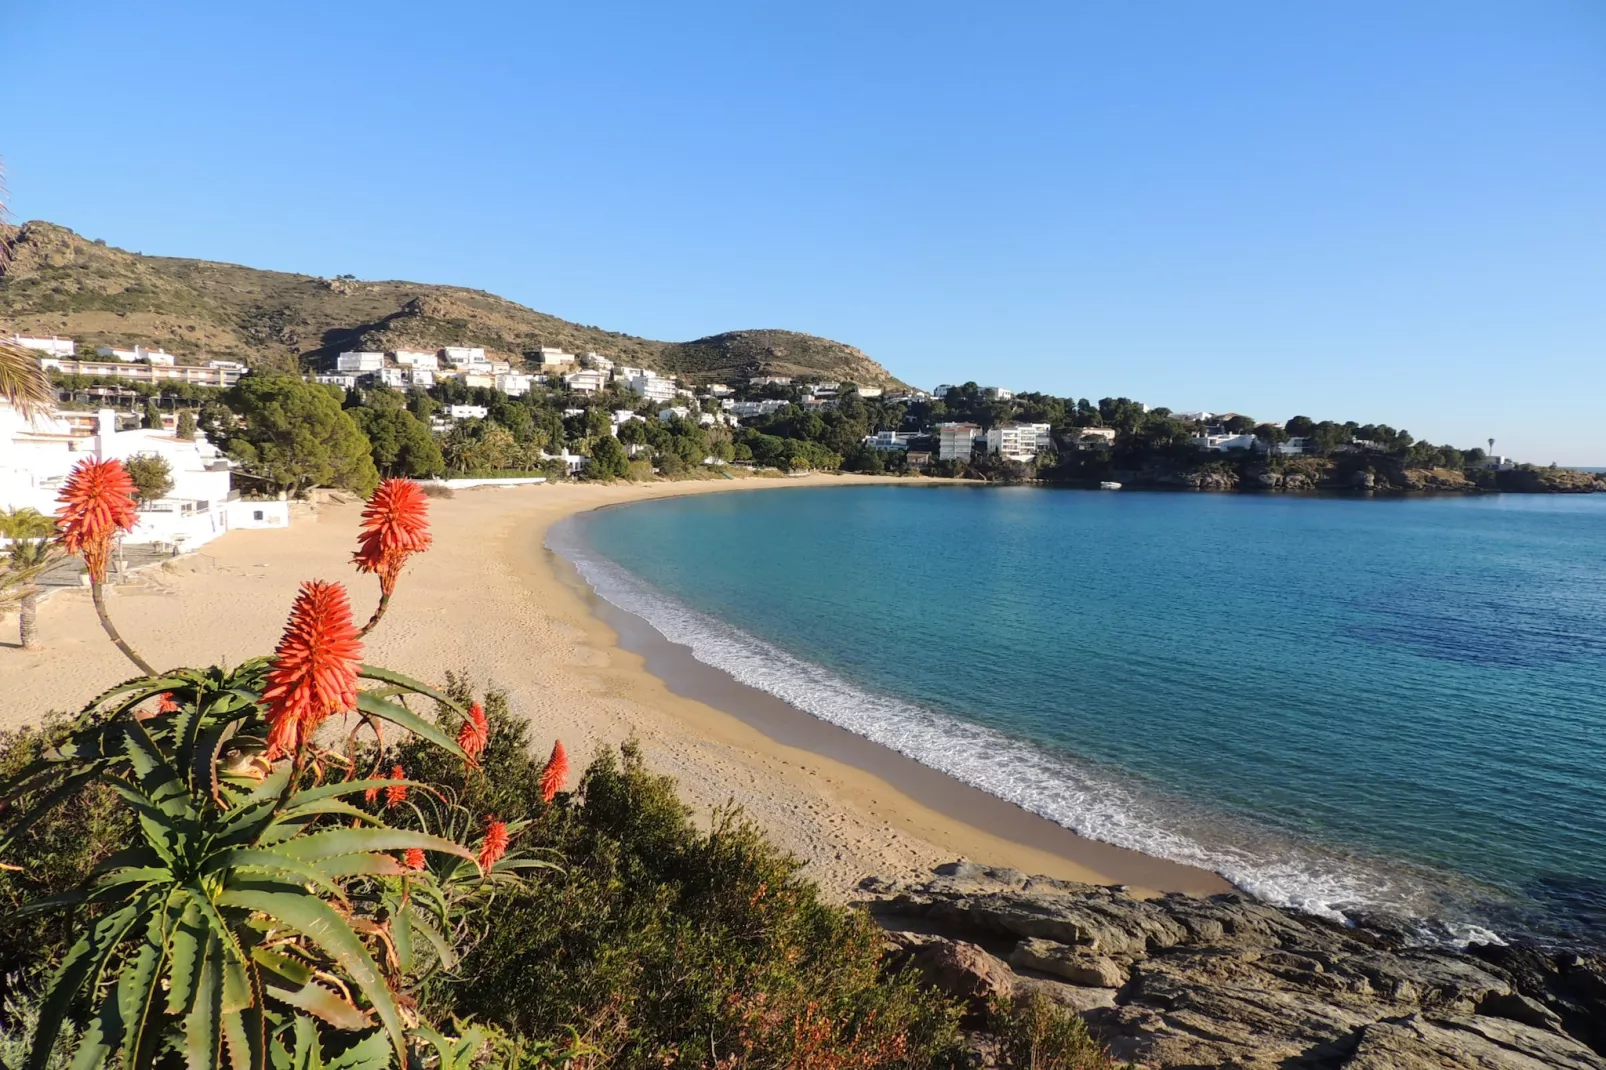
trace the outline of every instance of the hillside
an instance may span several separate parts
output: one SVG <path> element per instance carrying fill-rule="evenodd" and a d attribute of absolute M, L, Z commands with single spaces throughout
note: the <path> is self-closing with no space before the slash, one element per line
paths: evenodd
<path fill-rule="evenodd" d="M 485 292 L 444 285 L 315 277 L 199 260 L 141 255 L 94 242 L 52 222 L 25 223 L 11 235 L 12 267 L 0 282 L 0 330 L 71 337 L 88 346 L 114 344 L 160 346 L 182 358 L 238 359 L 254 367 L 288 370 L 312 365 L 341 351 L 476 345 L 516 361 L 543 344 L 575 352 L 594 351 L 617 360 L 709 381 L 751 375 L 788 375 L 850 380 L 866 385 L 900 385 L 885 369 L 856 348 L 816 336 L 781 330 L 735 331 L 682 343 L 656 341 L 569 322 Z"/>

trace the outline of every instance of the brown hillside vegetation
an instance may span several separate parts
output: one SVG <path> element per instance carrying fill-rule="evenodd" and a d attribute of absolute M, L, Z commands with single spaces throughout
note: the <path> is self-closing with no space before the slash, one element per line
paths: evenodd
<path fill-rule="evenodd" d="M 15 229 L 8 243 L 13 262 L 0 284 L 0 329 L 74 338 L 84 345 L 161 346 L 183 359 L 233 359 L 255 367 L 285 370 L 311 366 L 343 350 L 432 349 L 449 345 L 480 346 L 517 362 L 541 346 L 556 346 L 575 353 L 593 351 L 619 361 L 704 380 L 757 375 L 812 376 L 874 385 L 897 385 L 890 373 L 856 348 L 816 336 L 781 330 L 739 330 L 683 343 L 661 342 L 570 322 L 485 292 L 444 285 L 316 277 L 200 260 L 141 255 L 86 239 L 64 227 L 36 220 Z"/>

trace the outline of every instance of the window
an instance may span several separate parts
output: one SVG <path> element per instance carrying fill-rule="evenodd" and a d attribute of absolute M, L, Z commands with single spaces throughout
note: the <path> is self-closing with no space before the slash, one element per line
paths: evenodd
<path fill-rule="evenodd" d="M 252 515 L 253 521 L 263 521 L 265 517 L 264 511 L 260 510 L 254 510 Z"/>

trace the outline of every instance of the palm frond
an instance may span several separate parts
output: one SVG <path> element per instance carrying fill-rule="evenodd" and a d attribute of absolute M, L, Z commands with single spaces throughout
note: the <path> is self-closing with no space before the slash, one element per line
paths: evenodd
<path fill-rule="evenodd" d="M 54 388 L 35 355 L 20 347 L 0 340 L 0 398 L 19 410 L 27 418 L 50 407 L 55 401 Z"/>

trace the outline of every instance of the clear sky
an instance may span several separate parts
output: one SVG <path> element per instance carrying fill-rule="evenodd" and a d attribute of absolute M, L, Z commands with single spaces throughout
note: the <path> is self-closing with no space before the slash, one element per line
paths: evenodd
<path fill-rule="evenodd" d="M 312 273 L 453 283 L 482 288 L 572 320 L 669 340 L 755 326 L 800 329 L 858 345 L 904 379 L 925 386 L 964 379 L 1077 396 L 1127 395 L 1156 405 L 1387 423 L 1465 447 L 1496 436 L 1498 450 L 1532 461 L 1606 465 L 1606 3 L 1601 0 L 1171 0 L 1034 3 L 729 2 L 194 3 L 7 0 L 0 28 L 16 69 L 0 91 L 0 141 L 19 218 L 47 218 L 124 248 Z"/>

